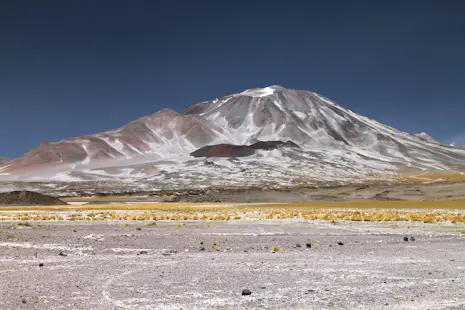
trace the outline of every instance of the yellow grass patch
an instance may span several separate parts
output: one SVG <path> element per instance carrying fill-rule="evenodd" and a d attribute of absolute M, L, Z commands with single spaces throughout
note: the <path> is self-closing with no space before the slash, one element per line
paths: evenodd
<path fill-rule="evenodd" d="M 241 204 L 227 203 L 177 203 L 84 205 L 33 207 L 5 207 L 0 210 L 0 220 L 17 220 L 21 221 L 38 220 L 60 220 L 79 221 L 83 220 L 98 221 L 112 220 L 159 221 L 174 220 L 178 221 L 193 220 L 210 220 L 219 221 L 242 220 L 293 219 L 316 220 L 322 220 L 330 222 L 345 221 L 373 221 L 378 222 L 401 221 L 430 223 L 443 222 L 449 222 L 454 224 L 465 223 L 465 201 L 363 201 L 359 202 L 324 202 L 281 204 L 271 204 L 245 203 Z"/>
<path fill-rule="evenodd" d="M 294 203 L 236 203 L 232 202 L 228 203 L 134 203 L 127 204 L 123 203 L 99 204 L 73 205 L 35 206 L 5 206 L 0 208 L 0 211 L 97 211 L 101 210 L 110 211 L 129 211 L 133 210 L 148 211 L 182 211 L 189 212 L 193 211 L 200 212 L 216 212 L 224 210 L 233 210 L 235 209 L 243 211 L 252 210 L 254 211 L 271 209 L 283 209 L 289 211 L 302 211 L 323 208 L 354 209 L 465 209 L 465 200 L 459 200 L 451 201 L 358 201 L 336 202 L 316 202 Z"/>

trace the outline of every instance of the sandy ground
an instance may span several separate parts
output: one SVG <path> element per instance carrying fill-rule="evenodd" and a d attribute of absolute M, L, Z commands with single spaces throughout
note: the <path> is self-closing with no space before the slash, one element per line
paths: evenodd
<path fill-rule="evenodd" d="M 0 309 L 465 309 L 465 238 L 463 225 L 395 223 L 384 224 L 347 222 L 334 225 L 321 221 L 317 222 L 282 220 L 278 221 L 184 222 L 158 222 L 156 226 L 146 226 L 141 222 L 32 222 L 30 227 L 11 222 L 0 223 Z M 248 296 L 241 296 L 242 289 L 248 289 L 253 293 Z M 275 246 L 281 251 L 272 253 Z M 213 242 L 217 244 L 216 249 L 212 249 Z"/>
<path fill-rule="evenodd" d="M 425 200 L 429 201 L 442 200 L 465 200 L 465 183 L 460 183 L 412 184 L 376 184 L 354 185 L 313 188 L 298 187 L 286 189 L 264 189 L 228 190 L 222 189 L 215 191 L 211 191 L 206 193 L 202 192 L 197 195 L 195 193 L 189 194 L 180 193 L 179 201 L 198 202 L 226 202 L 230 201 L 239 202 L 300 202 L 323 201 L 350 201 L 373 200 L 379 201 L 408 200 Z"/>
<path fill-rule="evenodd" d="M 1 182 L 0 183 L 0 191 L 25 190 L 37 191 L 44 194 L 56 197 L 78 197 L 101 196 L 130 195 L 134 197 L 131 201 L 137 201 L 139 196 L 158 195 L 162 197 L 151 196 L 153 201 L 161 201 L 172 200 L 166 196 L 175 196 L 176 201 L 197 202 L 290 202 L 331 201 L 390 200 L 465 200 L 465 182 L 452 183 L 444 182 L 425 184 L 420 183 L 380 182 L 368 181 L 364 184 L 347 185 L 328 183 L 317 185 L 301 185 L 293 187 L 266 188 L 248 187 L 231 189 L 225 188 L 189 189 L 163 190 L 143 190 L 147 187 L 135 182 L 116 183 L 96 182 L 54 183 Z M 100 204 L 106 200 L 98 200 Z M 115 202 L 122 200 L 114 198 Z"/>

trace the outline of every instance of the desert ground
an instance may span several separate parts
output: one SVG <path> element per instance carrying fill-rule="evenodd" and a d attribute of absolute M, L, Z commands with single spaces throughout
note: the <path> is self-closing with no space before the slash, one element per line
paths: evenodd
<path fill-rule="evenodd" d="M 0 309 L 465 309 L 465 256 L 465 200 L 460 200 L 465 193 L 463 183 L 428 184 L 348 186 L 319 188 L 299 188 L 282 190 L 236 189 L 143 193 L 115 196 L 70 197 L 62 198 L 69 205 L 4 205 L 0 207 Z"/>
<path fill-rule="evenodd" d="M 342 222 L 334 224 L 321 221 L 289 220 L 209 222 L 187 221 L 181 222 L 161 221 L 156 224 L 132 221 L 26 222 L 1 222 L 0 227 L 0 262 L 2 277 L 0 284 L 0 309 L 464 309 L 465 248 L 463 224 L 426 224 L 402 222 L 377 223 L 367 222 Z M 249 289 L 252 295 L 241 295 L 244 289 Z"/>

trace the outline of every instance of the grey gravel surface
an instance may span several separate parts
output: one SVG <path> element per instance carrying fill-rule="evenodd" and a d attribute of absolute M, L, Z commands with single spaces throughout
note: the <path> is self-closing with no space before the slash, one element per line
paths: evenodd
<path fill-rule="evenodd" d="M 184 226 L 171 222 L 159 223 L 154 227 L 135 222 L 91 222 L 31 223 L 32 227 L 22 226 L 12 222 L 0 224 L 0 309 L 465 309 L 465 238 L 463 226 L 401 223 L 396 224 L 344 223 L 333 225 L 324 222 L 282 221 L 221 222 L 186 222 Z M 243 295 L 244 290 L 250 290 L 251 295 Z"/>

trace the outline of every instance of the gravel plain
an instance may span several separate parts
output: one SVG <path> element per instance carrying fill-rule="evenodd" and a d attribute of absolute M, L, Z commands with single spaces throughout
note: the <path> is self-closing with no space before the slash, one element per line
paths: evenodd
<path fill-rule="evenodd" d="M 435 224 L 341 222 L 335 225 L 322 221 L 311 222 L 300 220 L 268 220 L 264 221 L 196 222 L 159 222 L 150 226 L 143 222 L 130 221 L 98 222 L 31 222 L 27 225 L 16 222 L 0 222 L 0 309 L 465 309 L 465 225 Z M 251 290 L 251 295 L 241 295 L 244 289 Z"/>

